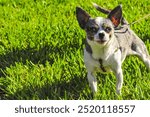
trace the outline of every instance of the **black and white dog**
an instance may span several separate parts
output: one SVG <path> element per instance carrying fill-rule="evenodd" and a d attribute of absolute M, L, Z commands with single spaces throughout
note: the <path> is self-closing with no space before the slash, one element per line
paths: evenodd
<path fill-rule="evenodd" d="M 85 11 L 81 8 L 80 7 L 76 7 L 76 16 L 79 24 L 81 28 L 85 30 L 86 34 L 86 39 L 84 53 L 84 61 L 88 72 L 87 77 L 91 88 L 93 92 L 93 93 L 97 92 L 97 88 L 96 71 L 100 71 L 104 72 L 113 71 L 117 78 L 116 89 L 117 94 L 121 94 L 121 90 L 123 82 L 122 63 L 128 55 L 135 55 L 142 59 L 143 61 L 146 65 L 149 70 L 150 68 L 150 57 L 147 50 L 145 45 L 141 39 L 134 33 L 126 23 L 121 23 L 125 21 L 123 17 L 122 16 L 122 9 L 121 5 L 119 5 L 109 12 L 107 18 L 99 17 L 93 18 Z M 97 7 L 99 6 L 94 5 Z"/>

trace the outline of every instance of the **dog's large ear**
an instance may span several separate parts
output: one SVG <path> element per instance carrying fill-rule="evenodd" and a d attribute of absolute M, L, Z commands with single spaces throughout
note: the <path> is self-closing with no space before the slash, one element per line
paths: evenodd
<path fill-rule="evenodd" d="M 116 27 L 120 24 L 122 17 L 122 6 L 120 5 L 116 7 L 109 13 L 108 18 L 111 20 L 115 27 Z"/>
<path fill-rule="evenodd" d="M 85 29 L 86 24 L 88 21 L 90 17 L 90 15 L 85 11 L 81 8 L 80 7 L 76 7 L 76 16 L 79 24 L 82 29 Z"/>

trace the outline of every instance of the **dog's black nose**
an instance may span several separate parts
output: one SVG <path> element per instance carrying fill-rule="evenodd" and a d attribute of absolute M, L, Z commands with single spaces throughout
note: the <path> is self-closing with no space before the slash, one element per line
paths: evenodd
<path fill-rule="evenodd" d="M 105 33 L 99 33 L 99 38 L 102 39 L 103 39 L 105 35 L 103 34 Z"/>

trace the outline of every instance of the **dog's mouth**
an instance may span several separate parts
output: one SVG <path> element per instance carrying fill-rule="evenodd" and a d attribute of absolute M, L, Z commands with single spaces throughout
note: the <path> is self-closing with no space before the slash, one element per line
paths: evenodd
<path fill-rule="evenodd" d="M 96 40 L 96 42 L 100 44 L 103 44 L 107 41 L 105 40 Z"/>

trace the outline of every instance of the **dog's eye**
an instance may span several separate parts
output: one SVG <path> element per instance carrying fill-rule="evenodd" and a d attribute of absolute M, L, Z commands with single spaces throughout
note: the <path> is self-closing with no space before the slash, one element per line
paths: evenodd
<path fill-rule="evenodd" d="M 98 29 L 97 27 L 88 27 L 87 30 L 92 32 L 95 33 L 99 30 Z"/>
<path fill-rule="evenodd" d="M 111 29 L 110 27 L 106 27 L 104 30 L 108 33 L 112 30 Z"/>
<path fill-rule="evenodd" d="M 103 29 L 108 33 L 112 30 L 111 27 L 110 27 L 106 24 L 104 23 L 102 26 Z"/>

